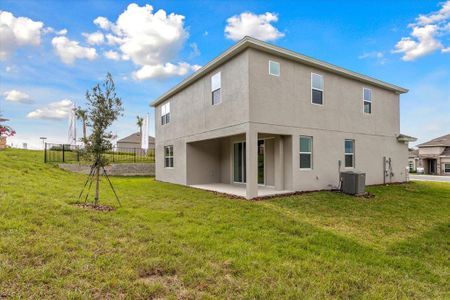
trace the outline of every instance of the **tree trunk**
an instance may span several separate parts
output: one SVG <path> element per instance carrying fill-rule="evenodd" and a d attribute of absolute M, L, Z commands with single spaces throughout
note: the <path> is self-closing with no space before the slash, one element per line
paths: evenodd
<path fill-rule="evenodd" d="M 138 127 L 140 128 L 140 135 L 142 138 L 142 126 Z"/>
<path fill-rule="evenodd" d="M 98 205 L 99 199 L 99 190 L 100 174 L 100 168 L 98 165 L 96 168 L 96 186 L 95 197 L 94 204 L 97 205 Z"/>

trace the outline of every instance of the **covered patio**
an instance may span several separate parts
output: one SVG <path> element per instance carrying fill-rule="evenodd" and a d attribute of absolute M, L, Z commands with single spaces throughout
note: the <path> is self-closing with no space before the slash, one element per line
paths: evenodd
<path fill-rule="evenodd" d="M 215 138 L 188 142 L 186 146 L 186 172 L 187 185 L 196 188 L 247 198 L 247 199 L 292 193 L 285 182 L 286 172 L 292 162 L 291 148 L 292 138 L 288 136 L 266 133 L 259 133 L 253 131 Z"/>

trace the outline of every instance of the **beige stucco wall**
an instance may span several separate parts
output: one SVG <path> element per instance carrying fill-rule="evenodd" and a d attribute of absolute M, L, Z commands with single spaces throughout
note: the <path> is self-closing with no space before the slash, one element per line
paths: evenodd
<path fill-rule="evenodd" d="M 211 72 L 169 99 L 170 103 L 171 119 L 168 124 L 161 125 L 161 106 L 167 102 L 162 103 L 155 108 L 156 122 L 155 128 L 156 132 L 156 179 L 182 184 L 186 184 L 186 143 L 197 140 L 202 140 L 222 136 L 227 136 L 246 131 L 242 128 L 248 120 L 248 52 L 244 51 L 230 61 Z M 211 105 L 211 76 L 221 71 L 221 103 L 217 105 Z M 174 169 L 164 168 L 163 153 L 164 145 L 174 145 Z"/>
<path fill-rule="evenodd" d="M 392 158 L 394 177 L 390 179 L 394 182 L 405 180 L 405 169 L 408 164 L 408 149 L 406 144 L 399 143 L 396 138 L 400 131 L 399 94 L 327 72 L 251 49 L 249 55 L 250 121 L 258 132 L 292 135 L 292 168 L 285 177 L 285 185 L 296 190 L 306 190 L 325 189 L 337 186 L 339 170 L 338 160 L 342 162 L 342 171 L 344 158 L 344 139 L 355 139 L 355 170 L 365 172 L 368 184 L 383 184 L 383 157 Z M 313 170 L 305 171 L 299 169 L 299 135 L 313 136 Z M 311 104 L 311 71 L 324 76 L 324 105 Z M 364 87 L 372 89 L 372 114 L 363 113 L 362 91 Z M 280 62 L 280 77 L 272 76 L 268 74 L 268 60 Z"/>
<path fill-rule="evenodd" d="M 355 132 L 379 135 L 394 136 L 400 134 L 399 96 L 393 92 L 340 76 L 288 60 L 276 57 L 250 48 L 249 63 L 250 121 L 255 122 L 293 127 L 313 128 L 346 132 Z M 323 75 L 324 83 L 324 105 L 311 104 L 311 72 Z M 362 91 L 364 87 L 372 89 L 372 114 L 363 113 Z M 268 60 L 280 62 L 280 77 L 268 75 Z"/>
<path fill-rule="evenodd" d="M 393 172 L 392 182 L 405 181 L 405 169 L 408 165 L 408 145 L 397 142 L 396 137 L 400 132 L 399 96 L 393 92 L 312 68 L 308 66 L 269 55 L 253 49 L 248 49 L 221 67 L 200 79 L 171 98 L 171 123 L 160 126 L 160 104 L 156 109 L 156 179 L 183 184 L 193 184 L 203 181 L 219 180 L 228 184 L 232 173 L 232 166 L 230 142 L 239 135 L 248 142 L 255 140 L 255 133 L 276 135 L 281 142 L 275 145 L 275 162 L 273 168 L 282 174 L 270 179 L 279 189 L 298 190 L 308 190 L 329 189 L 338 185 L 339 161 L 344 162 L 344 139 L 355 139 L 355 170 L 366 172 L 367 184 L 383 184 L 383 157 L 392 158 Z M 313 170 L 305 171 L 299 169 L 299 135 L 313 136 Z M 324 76 L 324 105 L 320 106 L 311 104 L 311 71 Z M 210 156 L 200 165 L 202 148 L 186 147 L 186 143 L 222 137 L 219 143 L 213 142 L 210 146 L 218 151 L 217 155 Z M 221 70 L 222 101 L 219 105 L 211 106 L 211 95 L 210 76 Z M 174 169 L 163 168 L 163 145 L 174 145 Z M 372 114 L 363 114 L 362 87 L 372 88 Z M 268 74 L 268 60 L 280 61 L 281 77 L 275 77 Z M 252 159 L 247 166 L 255 167 L 257 159 Z M 205 169 L 219 168 L 219 172 L 204 172 Z M 188 156 L 193 156 L 192 162 L 186 162 Z M 256 183 L 252 182 L 250 188 L 254 191 Z M 247 170 L 249 177 L 255 170 Z M 250 132 L 250 138 L 243 135 Z"/>
<path fill-rule="evenodd" d="M 419 155 L 440 155 L 445 149 L 445 147 L 423 147 L 419 148 Z"/>

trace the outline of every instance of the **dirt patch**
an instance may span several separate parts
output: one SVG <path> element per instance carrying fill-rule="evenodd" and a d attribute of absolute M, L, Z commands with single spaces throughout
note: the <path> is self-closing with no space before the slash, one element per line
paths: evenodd
<path fill-rule="evenodd" d="M 158 284 L 163 287 L 166 293 L 170 292 L 176 294 L 177 299 L 186 299 L 190 298 L 187 291 L 182 282 L 178 277 L 176 273 L 172 272 L 173 273 L 167 273 L 161 269 L 158 268 L 147 271 L 139 271 L 139 277 L 138 282 L 147 285 L 154 285 Z"/>
<path fill-rule="evenodd" d="M 102 205 L 96 205 L 92 203 L 75 203 L 74 205 L 81 208 L 93 210 L 104 212 L 109 212 L 114 211 L 117 209 L 115 208 L 110 206 Z"/>
<path fill-rule="evenodd" d="M 361 198 L 367 198 L 365 199 L 375 198 L 375 195 L 368 192 L 365 193 L 361 195 L 355 195 L 356 197 Z"/>

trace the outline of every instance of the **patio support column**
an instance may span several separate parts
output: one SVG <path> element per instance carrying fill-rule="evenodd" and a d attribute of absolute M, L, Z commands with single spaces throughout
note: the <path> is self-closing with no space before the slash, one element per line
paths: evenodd
<path fill-rule="evenodd" d="M 274 175 L 275 186 L 276 190 L 284 190 L 284 157 L 283 140 L 281 136 L 277 136 L 275 139 L 275 177 Z"/>
<path fill-rule="evenodd" d="M 250 199 L 254 198 L 258 196 L 257 175 L 258 177 L 258 157 L 257 152 L 258 134 L 256 130 L 249 124 L 246 134 L 246 198 Z"/>

